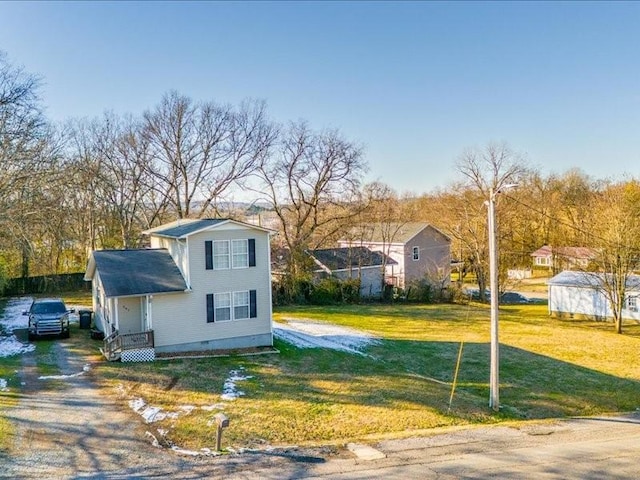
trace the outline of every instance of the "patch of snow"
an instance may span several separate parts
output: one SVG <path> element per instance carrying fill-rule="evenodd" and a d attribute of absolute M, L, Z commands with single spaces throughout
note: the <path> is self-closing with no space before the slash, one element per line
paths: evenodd
<path fill-rule="evenodd" d="M 195 411 L 196 407 L 191 405 L 181 405 L 183 406 L 179 406 L 179 409 L 183 411 L 187 414 L 190 414 L 194 409 Z"/>
<path fill-rule="evenodd" d="M 9 391 L 7 384 L 7 380 L 0 378 L 0 391 Z"/>
<path fill-rule="evenodd" d="M 73 374 L 62 375 L 58 375 L 40 376 L 37 378 L 40 380 L 61 379 L 67 379 L 77 377 L 84 375 L 85 371 L 84 371 Z"/>
<path fill-rule="evenodd" d="M 343 351 L 360 355 L 367 355 L 361 351 L 365 347 L 378 343 L 378 338 L 365 332 L 350 328 L 308 320 L 303 321 L 291 319 L 286 319 L 288 324 L 273 322 L 273 332 L 276 337 L 299 348 L 322 348 Z"/>
<path fill-rule="evenodd" d="M 28 316 L 22 314 L 29 309 L 33 300 L 31 297 L 21 297 L 19 298 L 13 298 L 8 301 L 3 312 L 0 316 L 0 323 L 7 334 L 11 334 L 15 329 L 28 328 Z"/>
<path fill-rule="evenodd" d="M 163 420 L 167 417 L 166 413 L 162 411 L 161 407 L 147 406 L 140 414 L 144 419 L 146 423 L 151 423 Z"/>
<path fill-rule="evenodd" d="M 157 439 L 151 432 L 147 431 L 145 432 L 145 436 L 150 437 L 151 437 L 152 441 L 152 444 L 154 447 L 161 448 L 161 446 Z"/>
<path fill-rule="evenodd" d="M 31 351 L 35 350 L 35 345 L 31 344 L 24 344 L 21 342 L 12 334 L 11 336 L 5 337 L 0 336 L 0 358 L 31 352 Z"/>
<path fill-rule="evenodd" d="M 176 419 L 182 414 L 189 414 L 196 407 L 192 407 L 191 410 L 185 409 L 181 407 L 182 411 L 176 412 L 167 412 L 158 407 L 149 405 L 141 398 L 130 399 L 128 403 L 129 407 L 135 412 L 142 416 L 146 423 L 152 423 L 161 421 L 167 418 Z"/>
<path fill-rule="evenodd" d="M 225 406 L 227 405 L 223 403 L 219 403 L 217 404 L 209 405 L 200 407 L 201 410 L 205 411 L 224 410 Z"/>
<path fill-rule="evenodd" d="M 4 332 L 4 335 L 0 336 L 0 358 L 31 352 L 36 348 L 33 344 L 22 344 L 13 333 L 16 329 L 24 329 L 28 328 L 28 317 L 21 313 L 28 309 L 32 302 L 32 298 L 28 297 L 22 297 L 20 298 L 13 298 L 8 301 L 3 312 L 0 316 L 0 332 Z"/>
<path fill-rule="evenodd" d="M 58 379 L 65 379 L 77 377 L 84 375 L 84 373 L 88 372 L 92 369 L 91 368 L 89 364 L 85 364 L 83 367 L 83 371 L 73 374 L 62 375 L 58 375 L 42 376 L 38 377 L 39 380 Z"/>
<path fill-rule="evenodd" d="M 128 403 L 130 408 L 135 412 L 138 413 L 143 409 L 146 404 L 142 398 L 138 398 L 136 399 L 130 400 Z"/>
<path fill-rule="evenodd" d="M 221 396 L 221 400 L 231 401 L 235 401 L 238 397 L 246 395 L 244 392 L 237 389 L 236 382 L 243 381 L 253 378 L 252 376 L 248 376 L 241 373 L 242 367 L 238 370 L 234 370 L 230 371 L 229 377 L 225 381 L 223 388 L 223 392 Z"/>
<path fill-rule="evenodd" d="M 171 450 L 175 453 L 180 455 L 191 456 L 197 456 L 201 455 L 201 452 L 191 450 L 183 449 L 175 445 L 171 447 Z"/>

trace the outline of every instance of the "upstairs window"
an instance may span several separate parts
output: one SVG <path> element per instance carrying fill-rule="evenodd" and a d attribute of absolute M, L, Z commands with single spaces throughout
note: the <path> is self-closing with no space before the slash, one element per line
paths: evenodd
<path fill-rule="evenodd" d="M 550 261 L 549 257 L 535 257 L 535 261 L 536 265 L 544 266 L 548 266 L 550 265 Z"/>
<path fill-rule="evenodd" d="M 419 247 L 418 246 L 414 246 L 412 256 L 413 254 L 413 259 L 414 261 L 418 261 L 420 256 L 419 249 Z"/>
<path fill-rule="evenodd" d="M 205 268 L 208 270 L 220 270 L 234 268 L 239 268 L 256 267 L 255 239 L 242 239 L 238 240 L 205 241 Z"/>
<path fill-rule="evenodd" d="M 230 258 L 229 241 L 213 241 L 213 267 L 217 270 L 226 269 L 230 269 Z"/>
<path fill-rule="evenodd" d="M 233 268 L 245 268 L 249 266 L 249 253 L 248 240 L 234 240 L 231 242 L 232 254 L 232 264 Z"/>

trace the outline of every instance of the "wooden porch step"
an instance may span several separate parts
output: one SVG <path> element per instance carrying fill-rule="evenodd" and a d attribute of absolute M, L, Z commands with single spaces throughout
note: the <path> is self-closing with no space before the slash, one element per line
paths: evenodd
<path fill-rule="evenodd" d="M 120 352 L 117 352 L 110 356 L 106 354 L 103 348 L 101 346 L 99 349 L 103 356 L 109 361 L 119 361 L 121 357 L 121 356 Z"/>

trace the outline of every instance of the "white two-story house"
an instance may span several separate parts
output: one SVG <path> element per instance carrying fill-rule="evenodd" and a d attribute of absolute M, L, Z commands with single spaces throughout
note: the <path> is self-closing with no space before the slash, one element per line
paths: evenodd
<path fill-rule="evenodd" d="M 105 334 L 104 352 L 108 359 L 127 361 L 153 360 L 156 353 L 166 353 L 273 346 L 272 327 L 270 252 L 270 230 L 229 219 L 185 219 L 144 231 L 150 238 L 151 249 L 93 251 L 89 260 L 85 280 L 92 281 L 94 320 L 96 327 Z"/>

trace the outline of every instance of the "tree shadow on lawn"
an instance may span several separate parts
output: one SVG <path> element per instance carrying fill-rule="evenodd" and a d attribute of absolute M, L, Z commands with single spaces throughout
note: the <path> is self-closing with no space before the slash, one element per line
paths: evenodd
<path fill-rule="evenodd" d="M 393 340 L 384 340 L 378 345 L 370 347 L 367 351 L 373 358 L 361 357 L 335 351 L 301 350 L 285 346 L 287 362 L 281 362 L 284 375 L 269 379 L 270 388 L 283 391 L 295 391 L 298 399 L 313 402 L 318 401 L 386 406 L 414 404 L 418 407 L 432 408 L 442 413 L 447 410 L 460 343 Z M 500 397 L 503 414 L 508 417 L 530 419 L 594 414 L 635 410 L 639 406 L 640 381 L 618 377 L 511 346 L 500 345 Z M 483 415 L 487 413 L 489 393 L 490 347 L 488 343 L 465 343 L 451 413 L 455 416 Z M 332 390 L 322 387 L 323 382 L 333 386 Z"/>
<path fill-rule="evenodd" d="M 489 343 L 465 343 L 454 399 L 449 411 L 449 399 L 460 344 L 452 342 L 385 340 L 368 347 L 364 356 L 334 350 L 313 348 L 301 349 L 277 340 L 278 355 L 270 355 L 177 360 L 147 364 L 121 364 L 110 374 L 136 388 L 128 394 L 140 394 L 150 403 L 176 407 L 186 402 L 199 406 L 219 403 L 226 379 L 235 371 L 249 377 L 236 385 L 245 394 L 223 407 L 235 426 L 226 433 L 229 441 L 245 445 L 264 439 L 275 444 L 355 438 L 365 435 L 433 428 L 446 425 L 495 422 L 499 420 L 555 418 L 635 410 L 640 396 L 640 382 L 635 379 L 626 379 L 507 345 L 501 345 L 500 394 L 501 410 L 498 415 L 488 408 Z M 195 413 L 180 419 L 183 438 L 188 438 L 212 414 Z M 164 388 L 173 382 L 174 386 L 169 392 Z"/>

